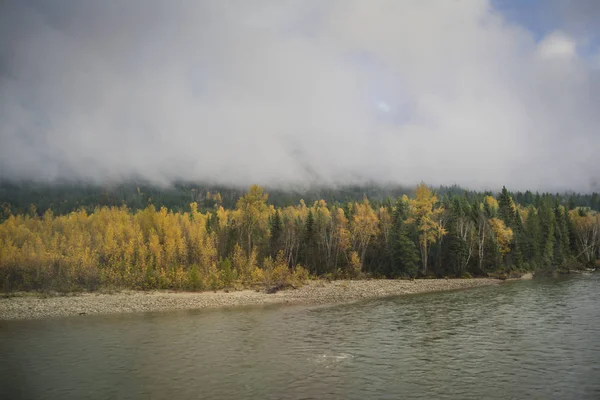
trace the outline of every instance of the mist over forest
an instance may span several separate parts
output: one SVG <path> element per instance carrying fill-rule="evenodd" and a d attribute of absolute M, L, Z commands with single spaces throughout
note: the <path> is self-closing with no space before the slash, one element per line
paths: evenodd
<path fill-rule="evenodd" d="M 586 0 L 545 2 L 539 11 L 547 24 L 536 23 L 533 17 L 519 17 L 508 2 L 480 0 L 453 2 L 332 0 L 324 1 L 218 1 L 172 2 L 157 1 L 99 2 L 24 0 L 2 1 L 0 24 L 0 178 L 51 183 L 64 180 L 109 185 L 140 179 L 164 187 L 179 181 L 208 182 L 225 186 L 341 186 L 374 183 L 413 186 L 422 181 L 434 186 L 455 184 L 475 190 L 499 190 L 503 185 L 519 191 L 597 191 L 600 107 L 599 53 L 593 23 L 600 18 L 600 3 Z"/>

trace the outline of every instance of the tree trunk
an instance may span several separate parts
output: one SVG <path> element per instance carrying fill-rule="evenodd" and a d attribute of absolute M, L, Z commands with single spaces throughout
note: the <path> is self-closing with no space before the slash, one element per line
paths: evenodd
<path fill-rule="evenodd" d="M 251 237 L 251 231 L 249 230 L 247 234 L 248 246 L 248 251 L 247 256 L 250 257 L 252 248 Z"/>
<path fill-rule="evenodd" d="M 423 275 L 426 275 L 427 273 L 427 267 L 428 255 L 427 242 L 425 241 L 424 240 L 421 244 L 422 265 L 423 269 Z"/>

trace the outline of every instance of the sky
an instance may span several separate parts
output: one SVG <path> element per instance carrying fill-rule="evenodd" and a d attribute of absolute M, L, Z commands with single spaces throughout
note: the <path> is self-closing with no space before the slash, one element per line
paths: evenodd
<path fill-rule="evenodd" d="M 600 102 L 600 0 L 255 0 L 199 1 L 118 0 L 92 1 L 68 0 L 4 0 L 0 2 L 0 178 L 48 181 L 67 179 L 98 183 L 142 179 L 165 185 L 178 179 L 234 185 L 324 185 L 375 182 L 401 184 L 460 185 L 475 189 L 497 189 L 504 185 L 513 190 L 599 190 Z"/>

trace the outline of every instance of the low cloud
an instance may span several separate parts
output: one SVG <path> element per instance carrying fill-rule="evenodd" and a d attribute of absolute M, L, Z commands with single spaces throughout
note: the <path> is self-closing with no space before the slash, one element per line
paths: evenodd
<path fill-rule="evenodd" d="M 0 12 L 0 177 L 46 180 L 71 179 L 101 182 L 140 178 L 163 184 L 177 179 L 210 181 L 225 184 L 260 184 L 353 183 L 367 180 L 408 184 L 424 181 L 433 184 L 458 184 L 475 188 L 497 188 L 504 184 L 515 189 L 556 190 L 597 190 L 600 108 L 600 83 L 596 49 L 590 47 L 590 36 L 568 27 L 578 10 L 570 11 L 567 23 L 537 39 L 526 28 L 508 21 L 488 0 L 464 0 L 459 2 L 330 0 L 320 1 L 112 1 L 84 2 L 72 0 L 7 1 Z"/>

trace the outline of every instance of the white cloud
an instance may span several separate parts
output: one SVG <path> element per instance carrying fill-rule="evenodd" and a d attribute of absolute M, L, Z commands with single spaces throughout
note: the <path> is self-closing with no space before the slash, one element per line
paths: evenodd
<path fill-rule="evenodd" d="M 391 106 L 387 103 L 384 101 L 378 101 L 377 104 L 377 108 L 381 111 L 385 113 L 389 113 L 391 110 Z"/>
<path fill-rule="evenodd" d="M 162 182 L 178 178 L 215 180 L 226 183 L 298 183 L 317 179 L 327 183 L 369 179 L 406 183 L 461 184 L 469 186 L 547 189 L 586 189 L 599 169 L 592 152 L 599 147 L 598 76 L 594 69 L 578 56 L 574 39 L 557 31 L 538 44 L 525 29 L 508 24 L 485 0 L 464 0 L 460 2 L 379 0 L 279 1 L 118 2 L 113 0 L 90 3 L 65 0 L 52 8 L 41 0 L 29 8 L 16 1 L 0 19 L 0 117 L 0 170 L 4 175 L 48 179 L 64 176 L 95 180 L 116 179 L 139 176 Z M 385 118 L 373 112 L 372 91 L 385 89 L 386 104 L 398 105 L 402 118 Z M 356 54 L 363 54 L 370 62 L 356 61 Z"/>
<path fill-rule="evenodd" d="M 571 58 L 576 56 L 576 42 L 563 32 L 557 31 L 559 32 L 554 32 L 546 36 L 539 44 L 539 52 L 542 57 L 551 58 Z"/>

